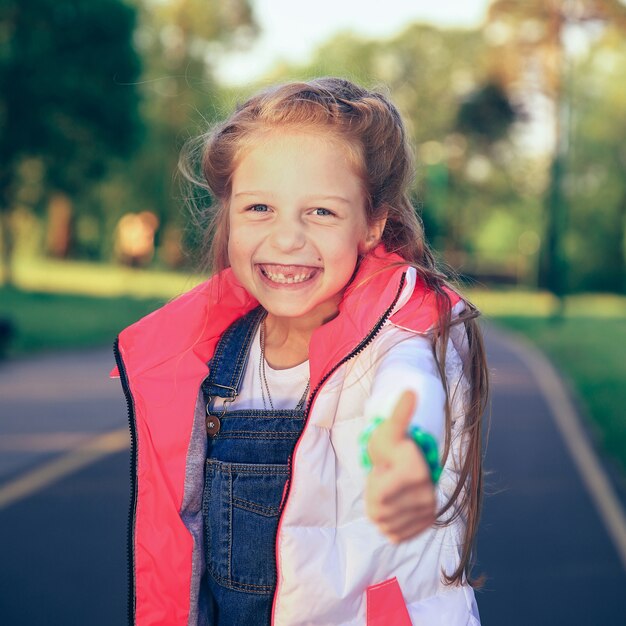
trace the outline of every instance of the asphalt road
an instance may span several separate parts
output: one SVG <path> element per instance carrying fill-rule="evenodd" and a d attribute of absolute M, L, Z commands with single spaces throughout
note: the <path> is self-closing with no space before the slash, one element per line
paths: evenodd
<path fill-rule="evenodd" d="M 0 365 L 0 616 L 0 624 L 10 626 L 112 626 L 126 624 L 126 529 L 129 497 L 126 410 L 119 383 L 105 378 L 113 359 L 109 350 L 50 356 Z M 528 367 L 506 338 L 488 330 L 488 347 L 494 382 L 491 434 L 486 458 L 487 490 L 479 535 L 477 573 L 486 573 L 487 583 L 477 595 L 483 626 L 626 625 L 626 572 L 596 507 L 566 447 L 546 401 Z M 100 436 L 113 431 L 112 439 Z"/>
<path fill-rule="evenodd" d="M 478 541 L 478 573 L 483 572 L 489 577 L 484 589 L 477 594 L 482 623 L 487 626 L 600 626 L 626 626 L 626 571 L 607 533 L 606 528 L 555 423 L 555 419 L 527 364 L 520 359 L 505 335 L 487 329 L 488 354 L 493 383 L 492 422 L 485 464 L 487 472 L 485 501 Z"/>

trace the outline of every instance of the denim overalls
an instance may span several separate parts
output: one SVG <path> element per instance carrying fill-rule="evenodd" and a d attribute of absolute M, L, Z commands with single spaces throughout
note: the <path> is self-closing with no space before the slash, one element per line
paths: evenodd
<path fill-rule="evenodd" d="M 208 445 L 202 506 L 205 526 L 205 550 L 209 621 L 212 626 L 259 626 L 270 623 L 273 597 L 276 581 L 275 543 L 279 513 L 289 470 L 289 460 L 304 423 L 305 410 L 228 410 L 229 401 L 234 399 L 239 390 L 251 344 L 265 311 L 258 307 L 234 323 L 222 336 L 210 364 L 210 373 L 202 386 L 207 408 Z"/>

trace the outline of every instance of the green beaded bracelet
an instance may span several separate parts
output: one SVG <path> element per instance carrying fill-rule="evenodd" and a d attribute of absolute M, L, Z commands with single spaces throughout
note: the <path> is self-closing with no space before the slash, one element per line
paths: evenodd
<path fill-rule="evenodd" d="M 421 449 L 423 453 L 430 470 L 432 482 L 436 485 L 440 477 L 442 470 L 439 460 L 438 449 L 437 443 L 434 437 L 429 433 L 421 429 L 417 426 L 411 425 L 408 430 L 409 435 Z"/>
<path fill-rule="evenodd" d="M 371 459 L 368 450 L 369 441 L 375 429 L 386 420 L 381 417 L 374 417 L 367 427 L 362 432 L 359 437 L 359 444 L 361 464 L 367 471 L 371 470 L 372 466 Z"/>
<path fill-rule="evenodd" d="M 442 469 L 439 462 L 437 442 L 433 436 L 417 426 L 411 425 L 408 430 L 408 434 L 421 450 L 427 463 L 428 464 L 433 484 L 437 484 L 442 472 Z M 371 470 L 372 465 L 368 450 L 369 441 L 375 429 L 386 420 L 381 417 L 375 417 L 359 436 L 359 446 L 361 463 L 366 470 Z"/>

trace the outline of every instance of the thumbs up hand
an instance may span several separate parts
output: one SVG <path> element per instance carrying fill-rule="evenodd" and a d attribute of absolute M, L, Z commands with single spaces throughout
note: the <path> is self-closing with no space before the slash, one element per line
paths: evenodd
<path fill-rule="evenodd" d="M 394 544 L 409 539 L 431 526 L 435 522 L 436 504 L 435 490 L 428 465 L 420 449 L 406 434 L 418 401 L 417 396 L 411 391 L 406 391 L 401 396 L 391 416 L 374 430 L 369 441 L 368 450 L 372 467 L 367 479 L 365 494 L 367 515 Z"/>

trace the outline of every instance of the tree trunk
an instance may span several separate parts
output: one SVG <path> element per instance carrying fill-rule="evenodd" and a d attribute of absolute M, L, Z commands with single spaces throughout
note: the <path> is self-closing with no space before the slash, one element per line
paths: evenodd
<path fill-rule="evenodd" d="M 617 210 L 615 228 L 616 237 L 613 243 L 615 248 L 613 248 L 615 267 L 615 276 L 616 288 L 621 294 L 626 293 L 626 191 L 623 191 L 620 202 Z"/>
<path fill-rule="evenodd" d="M 9 208 L 5 206 L 0 208 L 1 254 L 0 267 L 2 282 L 4 286 L 12 287 L 14 284 L 14 279 L 12 263 L 13 249 L 14 245 Z"/>
<path fill-rule="evenodd" d="M 562 238 L 566 225 L 566 206 L 562 187 L 563 169 L 563 159 L 558 153 L 553 159 L 548 191 L 546 195 L 545 204 L 546 225 L 543 244 L 540 257 L 540 267 L 539 286 L 549 290 L 556 296 L 561 297 L 566 293 L 567 285 L 567 266 L 562 247 Z"/>
<path fill-rule="evenodd" d="M 46 235 L 46 249 L 49 255 L 56 258 L 66 258 L 70 249 L 72 229 L 72 202 L 68 195 L 63 192 L 57 191 L 51 195 L 48 206 L 48 219 Z"/>

